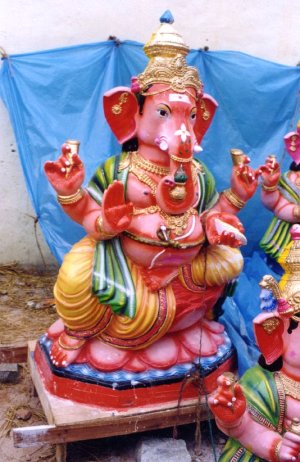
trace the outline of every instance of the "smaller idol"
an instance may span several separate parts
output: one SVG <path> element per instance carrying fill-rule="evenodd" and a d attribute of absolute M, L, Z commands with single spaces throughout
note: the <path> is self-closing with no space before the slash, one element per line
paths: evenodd
<path fill-rule="evenodd" d="M 271 275 L 265 275 L 260 283 L 262 290 L 260 295 L 262 312 L 254 320 L 254 330 L 258 346 L 262 354 L 257 365 L 246 372 L 238 384 L 232 374 L 223 374 L 218 379 L 219 388 L 209 399 L 209 405 L 216 418 L 216 422 L 219 428 L 230 437 L 219 460 L 221 462 L 237 461 L 242 462 L 278 462 L 299 460 L 300 456 L 300 347 L 300 330 L 299 326 L 300 316 L 300 225 L 296 224 L 291 227 L 291 241 L 285 248 L 279 260 L 284 272 L 279 284 Z"/>
<path fill-rule="evenodd" d="M 293 160 L 288 171 L 281 174 L 279 165 L 275 156 L 268 156 L 266 163 L 269 167 L 269 170 L 265 169 L 262 174 L 262 201 L 265 206 L 275 214 L 260 243 L 261 247 L 267 255 L 277 262 L 284 249 L 291 239 L 289 231 L 292 225 L 300 222 L 300 122 L 299 120 L 296 131 L 290 132 L 284 137 L 284 141 L 287 151 Z"/>

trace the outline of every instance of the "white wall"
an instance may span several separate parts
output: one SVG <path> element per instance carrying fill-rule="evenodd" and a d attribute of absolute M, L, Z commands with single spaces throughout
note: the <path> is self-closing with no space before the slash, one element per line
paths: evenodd
<path fill-rule="evenodd" d="M 159 24 L 159 18 L 166 8 L 171 10 L 175 18 L 175 27 L 183 35 L 186 42 L 191 48 L 202 48 L 207 45 L 213 50 L 239 50 L 269 60 L 295 66 L 300 60 L 300 7 L 299 0 L 224 0 L 103 0 L 0 0 L 0 46 L 4 48 L 8 54 L 14 54 L 84 43 L 106 40 L 110 34 L 122 40 L 129 39 L 145 43 Z M 5 108 L 0 102 L 0 167 L 1 189 L 0 212 L 1 233 L 0 246 L 0 264 L 16 261 L 27 264 L 41 264 L 41 259 L 34 234 L 34 214 L 28 198 L 15 145 L 15 140 Z M 40 233 L 39 238 L 45 258 L 50 264 L 54 261 Z"/>

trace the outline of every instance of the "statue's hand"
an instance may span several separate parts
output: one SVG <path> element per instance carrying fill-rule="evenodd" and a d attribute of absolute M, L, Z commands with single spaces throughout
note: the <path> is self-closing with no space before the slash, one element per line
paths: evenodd
<path fill-rule="evenodd" d="M 294 433 L 290 431 L 288 431 L 284 434 L 279 450 L 279 460 L 280 462 L 289 461 L 295 461 L 299 460 L 300 452 L 300 435 Z"/>
<path fill-rule="evenodd" d="M 120 233 L 128 228 L 132 218 L 133 210 L 133 205 L 131 202 L 127 203 L 125 202 L 124 185 L 119 181 L 114 181 L 105 191 L 103 197 L 102 208 L 102 212 L 103 222 L 104 228 L 107 233 L 116 234 Z"/>
<path fill-rule="evenodd" d="M 263 186 L 264 185 L 268 187 L 272 187 L 277 185 L 279 181 L 281 173 L 280 171 L 280 167 L 274 156 L 270 156 L 266 158 L 265 165 L 264 165 L 260 167 Z"/>
<path fill-rule="evenodd" d="M 234 166 L 232 171 L 231 180 L 231 190 L 242 200 L 246 202 L 255 194 L 258 184 L 258 177 L 260 176 L 261 172 L 260 168 L 256 170 L 252 169 L 248 164 L 250 163 L 250 159 L 248 156 L 244 156 L 244 159 L 242 164 Z"/>
<path fill-rule="evenodd" d="M 239 247 L 242 245 L 246 244 L 246 239 L 243 234 L 244 230 L 243 226 L 237 217 L 233 215 L 221 212 L 213 211 L 207 213 L 204 217 L 204 221 L 206 236 L 208 240 L 211 245 L 227 245 L 231 247 Z"/>
<path fill-rule="evenodd" d="M 246 410 L 246 400 L 241 387 L 238 383 L 234 383 L 231 379 L 224 375 L 221 375 L 217 380 L 218 386 L 217 390 L 209 397 L 208 403 L 211 410 L 222 426 L 231 428 L 239 424 L 240 421 Z"/>
<path fill-rule="evenodd" d="M 72 155 L 70 146 L 67 144 L 62 145 L 62 153 L 56 161 L 47 161 L 44 166 L 45 172 L 49 181 L 55 190 L 60 195 L 67 196 L 76 192 L 82 184 L 84 179 L 84 166 L 77 153 Z"/>

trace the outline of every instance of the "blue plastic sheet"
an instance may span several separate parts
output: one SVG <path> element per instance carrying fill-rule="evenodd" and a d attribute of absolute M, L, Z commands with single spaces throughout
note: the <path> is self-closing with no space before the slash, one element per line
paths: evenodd
<path fill-rule="evenodd" d="M 83 230 L 66 216 L 57 203 L 55 195 L 43 172 L 44 161 L 56 159 L 60 151 L 60 146 L 69 138 L 81 140 L 80 154 L 86 166 L 86 182 L 90 178 L 97 166 L 108 156 L 118 153 L 120 149 L 103 116 L 102 97 L 105 91 L 119 85 L 129 85 L 131 76 L 136 75 L 146 67 L 147 59 L 143 52 L 142 44 L 130 41 L 120 42 L 109 41 L 99 43 L 12 56 L 3 60 L 0 72 L 0 94 L 8 110 L 16 137 L 27 188 L 45 238 L 52 252 L 59 262 L 74 242 L 84 235 Z M 229 185 L 231 166 L 229 151 L 233 147 L 242 149 L 251 156 L 253 167 L 261 165 L 268 154 L 276 154 L 283 162 L 283 170 L 289 166 L 288 156 L 284 156 L 283 136 L 296 126 L 300 84 L 300 68 L 276 64 L 241 53 L 225 51 L 217 52 L 194 50 L 188 55 L 188 62 L 198 68 L 205 87 L 205 92 L 213 96 L 220 104 L 213 122 L 203 141 L 201 158 L 214 172 L 219 192 Z M 258 309 L 257 295 L 253 289 L 262 274 L 269 271 L 258 254 L 250 259 L 240 279 L 239 288 L 233 301 L 227 301 L 224 322 L 228 323 L 232 336 L 237 343 L 245 341 L 245 354 L 250 362 L 255 355 L 252 350 L 251 320 Z M 262 207 L 258 193 L 241 213 L 241 218 L 245 226 L 249 243 L 243 253 L 250 258 L 256 249 L 272 215 Z"/>

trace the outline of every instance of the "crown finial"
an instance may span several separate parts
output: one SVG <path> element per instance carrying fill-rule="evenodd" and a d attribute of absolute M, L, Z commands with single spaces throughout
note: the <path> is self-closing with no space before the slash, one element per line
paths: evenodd
<path fill-rule="evenodd" d="M 136 79 L 140 89 L 140 93 L 150 95 L 149 89 L 152 85 L 159 84 L 165 85 L 160 91 L 171 89 L 175 92 L 184 93 L 188 93 L 193 97 L 198 99 L 202 93 L 202 83 L 199 77 L 198 70 L 194 67 L 186 65 L 186 56 L 189 52 L 189 48 L 185 43 L 183 37 L 176 31 L 172 25 L 174 19 L 171 12 L 168 10 L 160 17 L 160 27 L 151 36 L 149 40 L 145 45 L 144 50 L 146 54 L 149 58 L 149 62 L 144 72 L 138 75 Z M 190 91 L 191 88 L 195 90 L 194 93 Z"/>
<path fill-rule="evenodd" d="M 170 10 L 166 10 L 160 18 L 160 23 L 174 24 L 174 18 Z"/>

